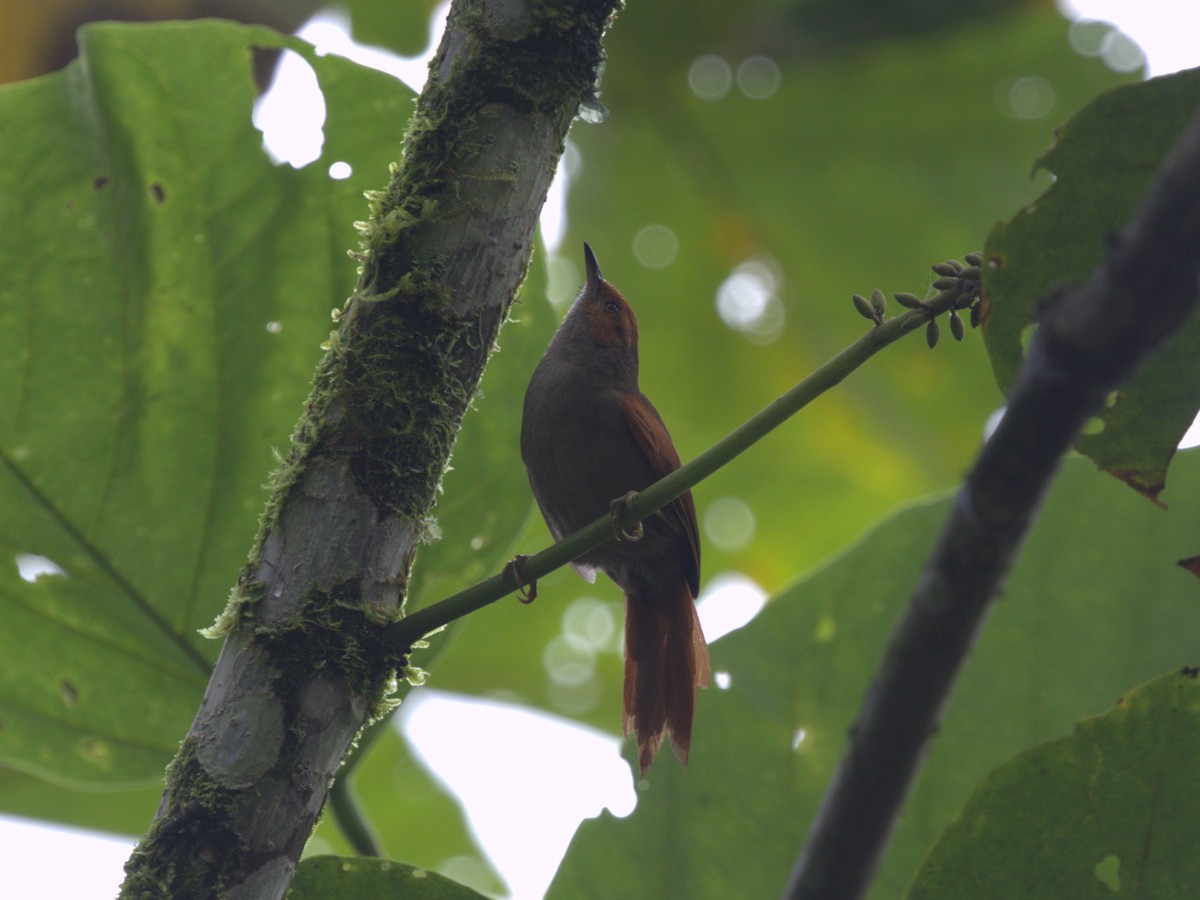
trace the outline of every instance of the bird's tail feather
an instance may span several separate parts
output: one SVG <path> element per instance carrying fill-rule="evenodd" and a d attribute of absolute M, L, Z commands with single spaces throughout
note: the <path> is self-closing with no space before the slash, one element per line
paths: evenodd
<path fill-rule="evenodd" d="M 626 646 L 623 721 L 624 734 L 634 731 L 637 737 L 640 770 L 644 776 L 667 734 L 678 758 L 686 767 L 690 748 L 697 687 L 707 687 L 710 680 L 709 654 L 693 599 L 686 583 L 681 581 L 672 591 L 651 594 L 632 591 L 626 594 Z"/>

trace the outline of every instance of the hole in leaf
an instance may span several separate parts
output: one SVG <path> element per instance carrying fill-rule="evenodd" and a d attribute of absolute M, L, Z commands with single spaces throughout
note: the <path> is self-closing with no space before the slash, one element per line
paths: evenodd
<path fill-rule="evenodd" d="M 1020 334 L 1020 344 L 1023 355 L 1027 355 L 1030 342 L 1037 328 L 1036 324 L 1032 324 L 1025 325 Z"/>
<path fill-rule="evenodd" d="M 112 751 L 108 744 L 98 739 L 91 737 L 85 737 L 76 742 L 76 747 L 81 757 L 85 760 L 95 764 L 103 769 L 111 768 L 112 758 Z"/>
<path fill-rule="evenodd" d="M 77 706 L 79 698 L 78 691 L 73 682 L 66 678 L 62 678 L 59 682 L 59 691 L 65 705 L 70 708 Z"/>
<path fill-rule="evenodd" d="M 274 163 L 289 163 L 293 168 L 302 168 L 320 157 L 324 139 L 323 127 L 326 116 L 326 105 L 315 71 L 303 57 L 291 50 L 281 53 L 270 88 L 257 100 L 252 117 L 253 124 L 263 134 L 263 147 Z"/>
<path fill-rule="evenodd" d="M 42 576 L 66 576 L 65 570 L 51 559 L 35 554 L 21 553 L 16 555 L 15 559 L 20 577 L 27 582 L 35 582 Z"/>
<path fill-rule="evenodd" d="M 1118 856 L 1109 854 L 1095 866 L 1094 871 L 1095 877 L 1114 893 L 1120 892 L 1121 887 L 1119 875 L 1120 861 Z"/>

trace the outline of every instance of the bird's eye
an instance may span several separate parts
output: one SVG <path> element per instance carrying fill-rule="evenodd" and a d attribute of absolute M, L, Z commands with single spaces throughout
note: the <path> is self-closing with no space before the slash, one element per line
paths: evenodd
<path fill-rule="evenodd" d="M 620 308 L 618 303 L 614 301 L 610 300 L 605 302 L 605 307 L 607 311 L 614 314 L 618 313 Z"/>

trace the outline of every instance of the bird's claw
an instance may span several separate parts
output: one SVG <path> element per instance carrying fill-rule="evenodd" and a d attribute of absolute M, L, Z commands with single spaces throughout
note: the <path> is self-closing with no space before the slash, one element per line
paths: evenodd
<path fill-rule="evenodd" d="M 530 556 L 522 554 L 518 554 L 504 566 L 504 573 L 511 577 L 516 587 L 517 598 L 522 604 L 529 605 L 537 598 L 537 580 L 526 582 L 522 569 L 522 565 Z"/>
<path fill-rule="evenodd" d="M 610 507 L 612 518 L 612 527 L 614 539 L 620 542 L 636 542 L 642 539 L 644 535 L 643 525 L 640 521 L 635 523 L 632 527 L 625 529 L 620 526 L 620 520 L 628 511 L 631 505 L 638 495 L 637 491 L 629 491 L 624 495 L 612 501 Z"/>

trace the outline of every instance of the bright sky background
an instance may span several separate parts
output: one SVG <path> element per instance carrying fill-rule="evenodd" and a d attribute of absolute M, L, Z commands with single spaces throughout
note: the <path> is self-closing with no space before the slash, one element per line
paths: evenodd
<path fill-rule="evenodd" d="M 427 688 L 412 695 L 397 722 L 418 754 L 463 801 L 472 828 L 519 900 L 541 897 L 578 822 L 607 806 L 618 816 L 628 815 L 635 803 L 632 774 L 618 753 L 619 742 L 611 736 L 575 726 L 570 721 L 519 707 L 464 698 Z M 134 844 L 128 839 L 45 826 L 0 815 L 0 841 L 8 897 L 47 900 L 97 900 L 114 897 L 123 877 L 122 866 Z M 1153 76 L 1200 64 L 1200 10 L 1178 0 L 1060 0 L 1060 8 L 1072 17 L 1114 22 L 1144 50 Z M 310 68 L 294 56 L 283 62 L 282 86 L 256 110 L 255 123 L 268 134 L 268 148 L 274 157 L 301 167 L 319 156 L 324 109 Z M 700 607 L 704 630 L 713 639 L 747 622 L 762 605 L 762 593 L 750 580 L 733 574 L 710 578 Z M 394 74 L 420 90 L 428 57 L 406 59 L 349 43 L 344 19 L 323 15 L 299 33 L 326 52 L 334 52 Z M 703 524 L 709 539 L 733 547 L 752 538 L 753 513 L 735 497 L 714 500 Z M 1080 52 L 1103 56 L 1116 69 L 1137 62 L 1126 41 L 1096 43 L 1084 23 L 1073 31 L 1072 41 Z M 562 231 L 566 177 L 557 178 L 541 224 L 548 245 L 557 247 Z M 633 248 L 647 266 L 664 253 L 673 258 L 668 235 L 640 235 L 645 246 Z M 300 109 L 312 114 L 297 134 L 278 131 L 281 122 L 295 127 Z M 457 748 L 487 743 L 490 753 L 463 759 Z M 531 760 L 526 747 L 558 747 Z M 558 770 L 546 772 L 543 759 L 562 760 Z M 573 283 L 578 273 L 566 272 L 562 278 Z M 331 177 L 347 177 L 332 166 Z M 444 11 L 433 17 L 439 28 Z M 470 731 L 469 741 L 455 736 Z"/>

